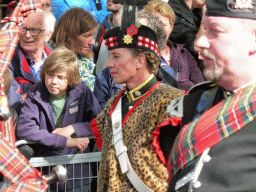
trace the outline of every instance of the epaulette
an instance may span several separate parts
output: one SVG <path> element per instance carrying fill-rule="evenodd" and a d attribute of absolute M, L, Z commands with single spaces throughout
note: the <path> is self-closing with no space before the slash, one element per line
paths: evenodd
<path fill-rule="evenodd" d="M 183 115 L 183 104 L 184 96 L 183 96 L 173 99 L 167 107 L 167 112 L 172 116 L 181 117 L 182 119 Z"/>
<path fill-rule="evenodd" d="M 201 89 L 208 90 L 213 88 L 219 85 L 216 83 L 215 83 L 208 81 L 204 81 L 206 82 L 202 82 L 197 84 L 193 86 L 189 89 L 188 94 L 189 94 Z"/>
<path fill-rule="evenodd" d="M 184 108 L 183 102 L 185 97 L 189 94 L 193 93 L 197 91 L 201 91 L 201 92 L 212 89 L 213 88 L 219 85 L 215 84 L 217 83 L 213 83 L 209 81 L 205 81 L 207 82 L 202 82 L 195 85 L 188 91 L 188 94 L 177 98 L 173 99 L 167 107 L 167 111 L 171 116 L 175 116 L 178 117 L 183 118 Z"/>

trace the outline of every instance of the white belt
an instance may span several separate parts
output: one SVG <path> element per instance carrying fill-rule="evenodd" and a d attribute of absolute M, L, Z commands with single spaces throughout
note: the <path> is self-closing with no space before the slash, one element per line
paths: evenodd
<path fill-rule="evenodd" d="M 113 112 L 112 117 L 112 126 L 113 134 L 112 143 L 114 146 L 116 151 L 116 155 L 118 158 L 122 173 L 124 174 L 125 173 L 132 184 L 137 191 L 142 192 L 153 192 L 152 190 L 145 185 L 137 175 L 133 169 L 130 162 L 127 152 L 127 149 L 123 142 L 122 125 L 122 117 L 121 102 L 122 98 L 120 98 Z"/>

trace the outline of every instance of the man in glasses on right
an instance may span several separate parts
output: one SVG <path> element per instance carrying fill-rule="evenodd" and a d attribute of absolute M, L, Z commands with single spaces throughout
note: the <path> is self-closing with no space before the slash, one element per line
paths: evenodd
<path fill-rule="evenodd" d="M 167 111 L 172 114 L 182 118 L 181 129 L 174 143 L 170 154 L 168 163 L 169 181 L 169 191 L 185 192 L 189 191 L 204 192 L 213 192 L 256 191 L 256 119 L 256 14 L 256 0 L 206 0 L 207 11 L 202 21 L 205 31 L 196 43 L 200 50 L 200 58 L 204 63 L 204 77 L 210 82 L 197 85 L 191 89 L 187 95 L 174 101 L 168 106 Z"/>
<path fill-rule="evenodd" d="M 37 10 L 36 12 L 29 14 L 21 28 L 19 36 L 19 43 L 17 46 L 9 67 L 12 73 L 14 80 L 16 81 L 15 84 L 19 83 L 21 90 L 21 96 L 22 94 L 24 99 L 30 86 L 40 81 L 40 72 L 44 61 L 47 56 L 52 52 L 50 47 L 46 43 L 49 39 L 54 29 L 55 19 L 52 13 L 46 13 L 41 10 Z M 13 97 L 18 96 L 14 94 L 9 96 L 9 100 L 13 100 Z"/>

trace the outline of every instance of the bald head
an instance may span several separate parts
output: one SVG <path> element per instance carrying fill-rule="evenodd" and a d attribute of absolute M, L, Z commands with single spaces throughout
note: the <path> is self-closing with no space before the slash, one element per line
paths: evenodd
<path fill-rule="evenodd" d="M 40 9 L 37 9 L 37 11 L 32 13 L 28 15 L 24 23 L 24 26 L 29 26 L 41 29 L 45 29 L 45 14 L 46 16 L 45 12 Z"/>

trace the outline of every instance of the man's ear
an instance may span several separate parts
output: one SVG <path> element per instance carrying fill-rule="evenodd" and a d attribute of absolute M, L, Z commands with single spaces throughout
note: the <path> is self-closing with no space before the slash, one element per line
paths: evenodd
<path fill-rule="evenodd" d="M 139 69 L 145 66 L 147 62 L 146 57 L 144 54 L 139 54 L 137 57 L 137 61 L 136 68 Z"/>
<path fill-rule="evenodd" d="M 249 51 L 249 56 L 252 56 L 256 54 L 256 28 L 253 33 L 254 34 L 253 38 L 254 36 L 254 42 L 253 40 L 252 46 Z"/>
<path fill-rule="evenodd" d="M 49 41 L 52 35 L 52 31 L 48 31 L 46 35 L 45 42 L 46 43 Z"/>

